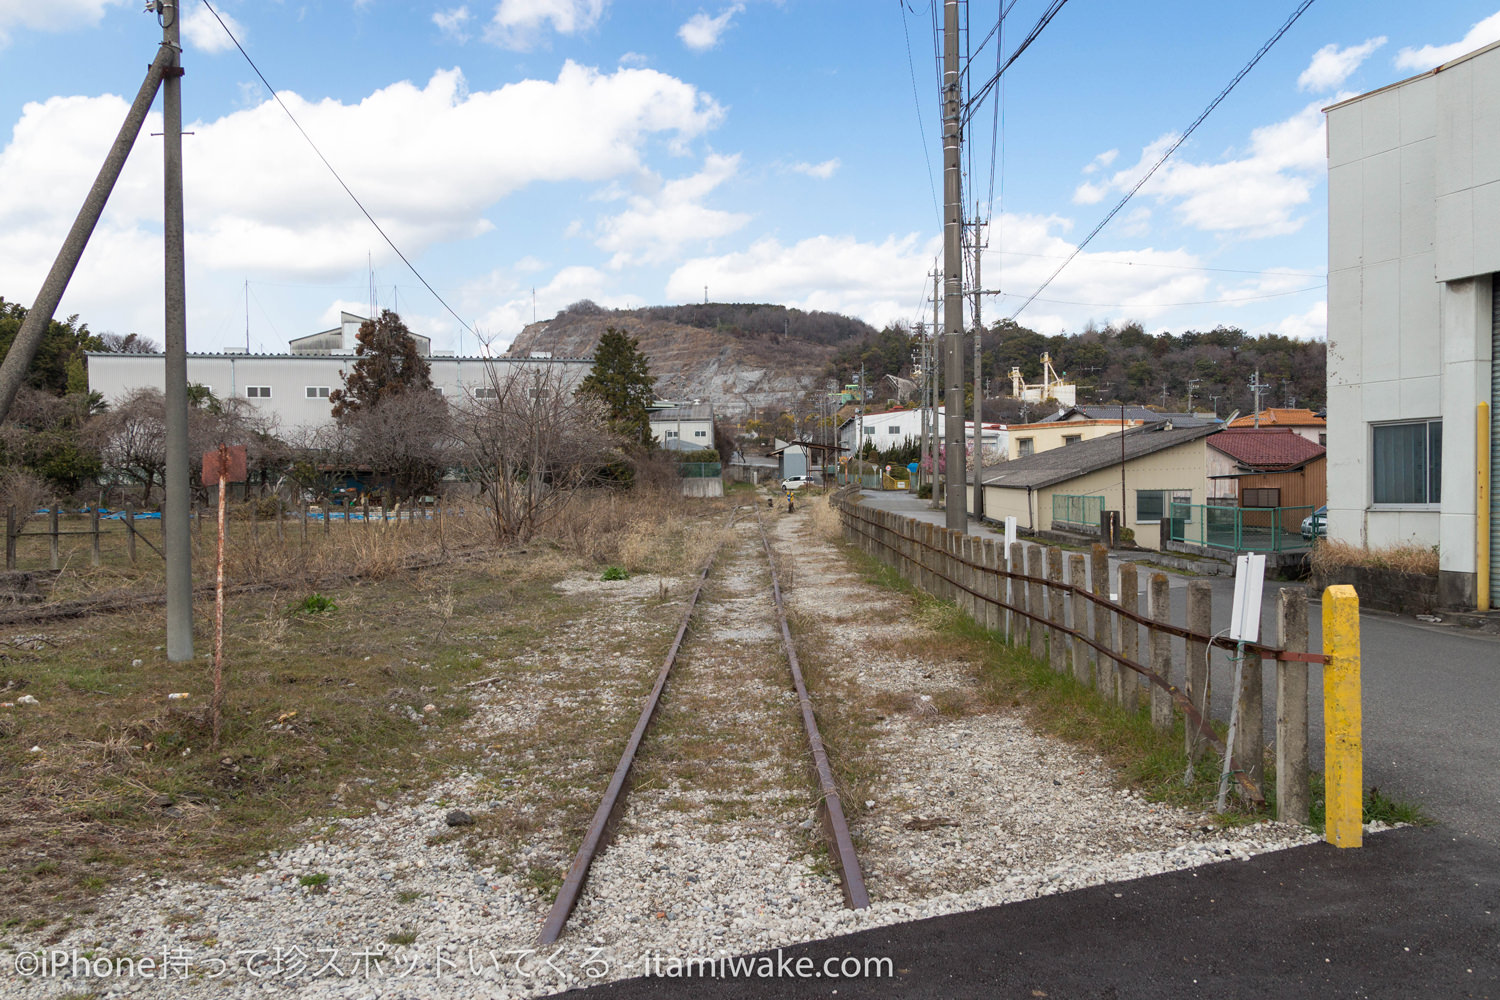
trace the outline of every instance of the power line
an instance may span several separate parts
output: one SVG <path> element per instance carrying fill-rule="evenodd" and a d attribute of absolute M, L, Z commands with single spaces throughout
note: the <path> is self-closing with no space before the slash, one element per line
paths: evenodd
<path fill-rule="evenodd" d="M 203 4 L 216 19 L 241 54 L 312 149 L 371 224 L 412 273 L 455 320 L 472 335 L 478 338 L 477 334 L 437 292 L 411 262 L 364 206 L 298 121 L 273 87 L 208 0 L 202 0 Z"/>
<path fill-rule="evenodd" d="M 1070 256 L 1009 318 L 1013 320 L 1054 280 L 1125 205 L 1162 165 L 1196 129 L 1312 4 L 1315 0 L 1303 0 L 1287 20 L 1231 80 L 1183 133 L 1105 216 L 1083 241 L 1079 243 Z"/>
<path fill-rule="evenodd" d="M 1263 276 L 1289 276 L 1316 278 L 1326 278 L 1326 272 L 1282 270 L 1258 270 L 1171 264 L 1124 260 L 1113 260 L 1098 257 L 1090 259 L 1092 263 L 1136 267 L 1240 274 Z M 1073 255 L 1052 255 L 1010 250 L 998 250 L 998 254 L 1057 260 L 1071 260 Z"/>
<path fill-rule="evenodd" d="M 1327 283 L 1308 287 L 1272 293 L 1205 300 L 1161 303 L 1151 302 L 1117 303 L 1084 302 L 1078 301 L 1050 299 L 1034 296 L 1027 301 L 1038 301 L 1046 303 L 1105 308 L 1161 308 L 1235 303 L 1261 300 L 1287 296 L 1325 289 Z M 1020 296 L 1002 292 L 997 294 L 1003 298 L 1007 297 L 1016 298 Z"/>
<path fill-rule="evenodd" d="M 1035 40 L 1066 3 L 1068 0 L 1051 0 L 1047 9 L 1035 25 L 1011 55 L 972 99 L 970 105 L 965 108 L 960 123 L 965 124 L 990 91 L 998 82 L 1004 73 Z"/>
<path fill-rule="evenodd" d="M 921 112 L 921 103 L 915 75 L 914 60 L 912 54 L 909 31 L 906 16 L 907 9 L 906 0 L 898 0 L 901 6 L 903 29 L 906 39 L 906 47 L 916 109 L 921 145 L 926 163 L 935 216 L 941 219 L 941 210 L 938 204 L 932 165 Z"/>

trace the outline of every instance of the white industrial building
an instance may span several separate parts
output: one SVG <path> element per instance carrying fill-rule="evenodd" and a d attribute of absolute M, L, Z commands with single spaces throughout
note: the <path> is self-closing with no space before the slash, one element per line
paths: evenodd
<path fill-rule="evenodd" d="M 1478 454 L 1480 403 L 1493 407 L 1500 382 L 1494 362 L 1500 341 L 1500 169 L 1500 43 L 1482 48 L 1421 75 L 1326 108 L 1329 165 L 1328 448 L 1329 537 L 1372 547 L 1407 542 L 1440 547 L 1440 601 L 1453 608 L 1500 601 L 1500 553 L 1494 531 L 1486 543 L 1477 503 L 1479 469 L 1495 470 L 1500 453 Z M 1491 567 L 1488 596 L 1478 594 L 1480 563 Z M 1500 445 L 1500 429 L 1490 408 L 1491 441 Z M 1488 520 L 1500 519 L 1492 491 Z"/>
<path fill-rule="evenodd" d="M 714 411 L 711 403 L 696 402 L 677 405 L 663 406 L 650 412 L 649 421 L 651 432 L 658 445 L 666 450 L 681 451 L 695 451 L 714 448 Z"/>
<path fill-rule="evenodd" d="M 862 420 L 858 417 L 849 417 L 838 427 L 838 445 L 844 454 L 852 454 L 862 425 L 863 441 L 882 451 L 901 446 L 908 441 L 920 442 L 922 409 L 903 409 L 864 414 Z M 984 423 L 982 433 L 982 445 L 986 462 L 991 464 L 1005 460 L 1008 444 L 1008 433 L 1005 425 L 997 423 Z M 941 442 L 945 433 L 945 409 L 939 406 L 936 432 Z M 972 450 L 973 421 L 965 421 L 964 430 L 967 449 Z"/>
<path fill-rule="evenodd" d="M 331 420 L 330 392 L 344 385 L 342 373 L 353 365 L 355 336 L 364 318 L 344 312 L 338 328 L 291 340 L 287 354 L 252 354 L 229 349 L 222 353 L 189 353 L 187 361 L 189 383 L 207 387 L 217 398 L 239 398 L 276 419 L 277 425 L 285 431 L 321 426 Z M 553 372 L 571 389 L 592 369 L 592 359 L 574 359 L 455 356 L 450 353 L 431 354 L 429 338 L 414 334 L 420 353 L 427 356 L 433 388 L 454 401 L 492 391 L 493 382 L 515 372 L 541 370 Z M 107 403 L 116 403 L 132 390 L 143 387 L 165 387 L 165 355 L 88 352 L 87 365 L 90 390 L 100 392 Z"/>

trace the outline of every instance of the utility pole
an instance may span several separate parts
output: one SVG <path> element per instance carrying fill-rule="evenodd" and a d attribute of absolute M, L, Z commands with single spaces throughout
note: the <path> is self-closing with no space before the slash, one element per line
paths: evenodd
<path fill-rule="evenodd" d="M 935 266 L 930 275 L 933 279 L 933 309 L 934 315 L 929 348 L 932 372 L 930 382 L 930 414 L 932 429 L 930 442 L 933 482 L 930 499 L 932 508 L 936 509 L 940 504 L 945 491 L 946 480 L 938 475 L 939 456 L 943 449 L 939 445 L 939 439 L 943 436 L 938 429 L 938 404 L 944 363 L 940 345 L 942 327 L 941 312 L 942 307 L 941 288 L 942 272 Z"/>
<path fill-rule="evenodd" d="M 973 259 L 973 364 L 972 368 L 973 386 L 973 415 L 974 433 L 972 478 L 973 486 L 973 509 L 976 521 L 982 521 L 984 512 L 984 500 L 982 490 L 982 404 L 981 309 L 982 288 L 981 273 L 981 224 L 976 220 L 974 228 Z"/>
<path fill-rule="evenodd" d="M 1198 379 L 1189 379 L 1187 382 L 1187 413 L 1191 416 L 1193 412 L 1192 407 L 1192 399 L 1194 392 L 1194 387 L 1201 381 Z"/>
<path fill-rule="evenodd" d="M 919 476 L 925 480 L 926 459 L 928 452 L 928 417 L 926 405 L 927 399 L 927 380 L 929 373 L 929 365 L 924 324 L 919 320 L 916 325 L 916 334 L 918 342 L 917 354 L 920 379 L 918 387 L 917 400 L 919 416 Z"/>
<path fill-rule="evenodd" d="M 193 658 L 193 633 L 188 433 L 182 137 L 180 0 L 156 0 L 154 6 L 163 29 L 163 47 L 171 53 L 163 79 L 164 147 L 165 424 L 166 444 L 164 484 L 163 531 L 167 592 L 167 657 L 170 662 L 185 662 Z"/>
<path fill-rule="evenodd" d="M 864 448 L 863 422 L 865 407 L 865 367 L 862 362 L 859 375 L 859 396 L 856 413 L 857 419 L 857 427 L 854 457 L 856 461 L 862 461 L 862 455 Z M 856 474 L 863 475 L 859 470 L 860 466 L 856 466 Z"/>
<path fill-rule="evenodd" d="M 1222 396 L 1215 394 L 1211 394 L 1211 400 L 1215 419 L 1218 415 L 1217 410 L 1217 400 Z"/>
<path fill-rule="evenodd" d="M 0 366 L 0 421 L 4 420 L 26 375 L 44 335 L 102 213 L 159 89 L 164 75 L 175 54 L 163 45 L 152 63 L 90 190 L 41 287 Z"/>
<path fill-rule="evenodd" d="M 1258 367 L 1255 371 L 1249 386 L 1253 394 L 1254 406 L 1254 411 L 1253 427 L 1260 428 L 1261 395 L 1263 391 L 1271 387 L 1267 384 L 1261 383 Z"/>
<path fill-rule="evenodd" d="M 946 467 L 945 525 L 949 530 L 967 534 L 967 507 L 965 493 L 962 389 L 963 361 L 960 347 L 963 324 L 962 272 L 961 118 L 962 104 L 959 39 L 959 0 L 944 0 L 943 146 L 944 150 L 944 284 L 943 296 L 945 351 L 945 410 Z"/>

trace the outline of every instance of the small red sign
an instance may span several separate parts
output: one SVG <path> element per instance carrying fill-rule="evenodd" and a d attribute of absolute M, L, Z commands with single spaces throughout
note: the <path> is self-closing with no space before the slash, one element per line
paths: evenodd
<path fill-rule="evenodd" d="M 217 485 L 221 478 L 226 482 L 245 482 L 247 477 L 247 462 L 245 445 L 224 447 L 203 453 L 202 466 L 202 481 L 205 486 Z"/>

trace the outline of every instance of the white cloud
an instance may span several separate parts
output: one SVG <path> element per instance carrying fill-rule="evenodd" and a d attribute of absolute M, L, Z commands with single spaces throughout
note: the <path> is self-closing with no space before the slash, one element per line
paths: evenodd
<path fill-rule="evenodd" d="M 701 11 L 692 17 L 679 28 L 678 36 L 687 47 L 698 52 L 708 51 L 718 45 L 724 33 L 729 27 L 734 16 L 744 10 L 743 4 L 737 3 L 725 9 L 716 17 L 712 17 Z"/>
<path fill-rule="evenodd" d="M 1338 88 L 1372 54 L 1389 40 L 1384 36 L 1365 40 L 1362 44 L 1343 48 L 1334 43 L 1323 46 L 1314 55 L 1308 66 L 1297 79 L 1299 90 L 1321 93 Z"/>
<path fill-rule="evenodd" d="M 1088 165 L 1082 170 L 1085 175 L 1092 174 L 1111 165 L 1118 156 L 1118 149 L 1110 149 L 1100 154 Z"/>
<path fill-rule="evenodd" d="M 841 166 L 840 158 L 833 158 L 819 163 L 797 162 L 790 167 L 793 172 L 824 180 L 831 178 Z"/>
<path fill-rule="evenodd" d="M 128 0 L 51 0 L 45 3 L 34 0 L 0 0 L 0 47 L 8 44 L 13 29 L 60 32 L 96 26 L 109 8 L 133 6 Z"/>
<path fill-rule="evenodd" d="M 617 269 L 631 264 L 667 262 L 689 243 L 716 239 L 740 229 L 749 221 L 749 216 L 710 208 L 702 204 L 703 199 L 737 172 L 740 157 L 714 154 L 706 158 L 703 170 L 696 175 L 664 183 L 653 176 L 646 178 L 652 189 L 645 193 L 628 196 L 626 211 L 600 221 L 596 246 L 613 254 L 610 266 Z"/>
<path fill-rule="evenodd" d="M 550 23 L 550 30 L 563 35 L 572 35 L 588 30 L 598 23 L 608 0 L 500 0 L 485 33 L 485 40 L 504 48 L 523 51 L 537 47 Z"/>
<path fill-rule="evenodd" d="M 310 102 L 290 91 L 280 95 L 347 182 L 410 258 L 438 242 L 470 239 L 492 228 L 484 215 L 507 197 L 538 183 L 575 181 L 591 184 L 640 175 L 650 143 L 696 138 L 719 123 L 723 110 L 695 87 L 658 71 L 621 69 L 607 74 L 568 62 L 553 80 L 526 80 L 486 92 L 469 92 L 458 70 L 436 73 L 424 87 L 403 81 L 377 91 L 357 103 Z M 328 280 L 364 268 L 372 246 L 377 268 L 390 259 L 380 240 L 273 101 L 193 124 L 192 155 L 185 178 L 189 214 L 188 255 L 192 268 L 265 278 Z M 128 109 L 124 98 L 110 96 L 58 97 L 25 106 L 0 154 L 0 269 L 11 289 L 37 288 Z M 74 284 L 87 303 L 70 294 L 75 312 L 127 316 L 144 333 L 159 326 L 160 286 L 141 280 L 142 262 L 159 259 L 161 145 L 142 141 L 128 162 Z M 159 115 L 152 115 L 143 132 L 161 131 Z"/>
<path fill-rule="evenodd" d="M 224 11 L 218 12 L 224 23 L 223 27 L 207 9 L 199 5 L 194 5 L 185 16 L 181 28 L 181 34 L 186 46 L 197 52 L 206 53 L 215 53 L 234 49 L 234 43 L 225 29 L 225 25 L 242 44 L 246 38 L 246 32 L 240 23 Z"/>
<path fill-rule="evenodd" d="M 1500 39 L 1500 11 L 1474 24 L 1460 41 L 1446 45 L 1427 45 L 1420 48 L 1404 48 L 1398 52 L 1394 62 L 1397 68 L 1418 71 L 1428 70 Z"/>
<path fill-rule="evenodd" d="M 613 291 L 611 274 L 586 265 L 561 268 L 545 285 L 534 286 L 529 282 L 518 281 L 510 272 L 526 272 L 524 257 L 510 271 L 497 270 L 464 290 L 466 300 L 487 303 L 474 324 L 476 331 L 492 341 L 492 352 L 499 353 L 507 349 L 518 333 L 535 318 L 545 320 L 554 316 L 565 307 L 582 299 L 589 299 L 606 308 L 635 308 L 645 304 L 636 297 Z"/>
<path fill-rule="evenodd" d="M 1294 339 L 1305 340 L 1326 338 L 1327 328 L 1327 300 L 1316 303 L 1304 313 L 1288 316 L 1277 325 L 1274 332 Z"/>
<path fill-rule="evenodd" d="M 1326 172 L 1326 149 L 1320 104 L 1312 104 L 1288 119 L 1252 131 L 1249 149 L 1242 157 L 1203 165 L 1176 158 L 1167 161 L 1140 192 L 1174 206 L 1181 222 L 1198 229 L 1222 233 L 1233 232 L 1252 238 L 1292 233 L 1300 229 L 1304 221 L 1296 212 L 1311 200 L 1311 192 Z M 1074 201 L 1083 205 L 1098 202 L 1109 192 L 1127 192 L 1177 138 L 1169 133 L 1143 149 L 1140 161 L 1097 184 L 1085 182 L 1075 190 Z"/>
<path fill-rule="evenodd" d="M 469 38 L 468 27 L 471 20 L 471 15 L 467 6 L 461 6 L 450 10 L 433 12 L 432 21 L 442 35 L 460 44 L 466 42 Z"/>

